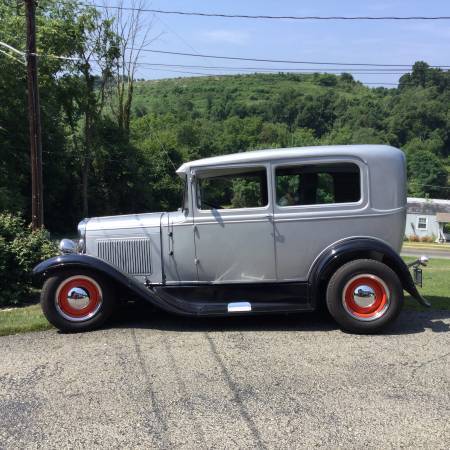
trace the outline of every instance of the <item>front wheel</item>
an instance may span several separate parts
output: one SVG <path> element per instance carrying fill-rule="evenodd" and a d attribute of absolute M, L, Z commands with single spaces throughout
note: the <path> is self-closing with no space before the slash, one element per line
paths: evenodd
<path fill-rule="evenodd" d="M 403 289 L 399 278 L 392 269 L 379 261 L 367 259 L 359 259 L 347 263 L 340 267 L 333 275 L 328 283 L 326 298 L 328 310 L 341 328 L 347 331 L 359 333 L 374 333 L 379 331 L 390 323 L 398 316 L 403 304 Z"/>
<path fill-rule="evenodd" d="M 51 275 L 45 282 L 41 294 L 41 306 L 44 314 L 48 321 L 57 328 L 65 332 L 87 331 L 100 327 L 113 313 L 116 303 L 115 295 L 111 285 L 106 279 L 99 274 L 84 270 L 73 269 Z"/>

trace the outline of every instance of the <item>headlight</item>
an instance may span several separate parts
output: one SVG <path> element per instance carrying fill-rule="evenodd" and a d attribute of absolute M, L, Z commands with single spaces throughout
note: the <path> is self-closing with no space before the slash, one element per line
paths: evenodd
<path fill-rule="evenodd" d="M 69 239 L 62 239 L 59 244 L 59 249 L 62 255 L 63 254 L 67 254 L 76 253 L 77 251 L 77 246 L 75 242 Z"/>
<path fill-rule="evenodd" d="M 86 227 L 89 220 L 90 219 L 84 218 L 78 225 L 78 233 L 79 237 L 78 246 L 78 250 L 80 253 L 84 253 L 86 249 Z"/>

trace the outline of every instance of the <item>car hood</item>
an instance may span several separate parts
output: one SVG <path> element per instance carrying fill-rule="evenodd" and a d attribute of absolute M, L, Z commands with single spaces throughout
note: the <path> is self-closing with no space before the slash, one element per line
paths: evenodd
<path fill-rule="evenodd" d="M 159 227 L 160 225 L 161 218 L 168 213 L 160 212 L 155 213 L 148 213 L 100 217 L 89 218 L 89 219 L 86 225 L 86 231 L 108 230 L 115 229 L 140 228 Z"/>

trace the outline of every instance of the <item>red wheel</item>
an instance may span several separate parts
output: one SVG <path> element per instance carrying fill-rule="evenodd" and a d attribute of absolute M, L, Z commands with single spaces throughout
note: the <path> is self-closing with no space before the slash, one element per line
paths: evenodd
<path fill-rule="evenodd" d="M 107 278 L 97 273 L 83 269 L 74 268 L 58 272 L 49 277 L 45 282 L 41 294 L 41 305 L 45 316 L 54 326 L 65 332 L 87 331 L 100 327 L 112 314 L 117 304 L 115 285 Z"/>
<path fill-rule="evenodd" d="M 371 333 L 380 331 L 397 317 L 402 307 L 403 301 L 403 287 L 397 275 L 391 268 L 379 261 L 368 259 L 351 260 L 337 269 L 328 283 L 326 297 L 327 306 L 330 313 L 342 329 L 353 332 L 362 333 Z"/>
<path fill-rule="evenodd" d="M 360 274 L 350 279 L 346 284 L 343 290 L 342 299 L 343 305 L 346 311 L 352 316 L 359 320 L 370 321 L 381 317 L 388 309 L 390 301 L 390 295 L 389 290 L 385 283 L 379 277 L 372 274 Z"/>
<path fill-rule="evenodd" d="M 62 316 L 68 320 L 75 321 L 83 321 L 87 320 L 95 315 L 101 306 L 102 300 L 102 290 L 96 281 L 87 276 L 81 275 L 77 275 L 66 279 L 57 289 L 55 297 L 56 307 Z"/>

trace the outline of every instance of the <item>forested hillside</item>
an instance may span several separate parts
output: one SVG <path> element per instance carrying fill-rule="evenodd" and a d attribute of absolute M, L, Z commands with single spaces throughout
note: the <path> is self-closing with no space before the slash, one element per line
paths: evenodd
<path fill-rule="evenodd" d="M 410 195 L 446 198 L 450 195 L 447 182 L 450 147 L 450 73 L 428 68 L 427 63 L 417 62 L 412 73 L 402 76 L 398 89 L 369 88 L 354 80 L 350 74 L 335 75 L 325 74 L 302 75 L 298 74 L 264 74 L 174 79 L 161 81 L 142 81 L 137 85 L 133 111 L 133 143 L 145 151 L 149 142 L 143 145 L 144 140 L 156 132 L 160 136 L 152 140 L 156 147 L 163 144 L 178 164 L 180 160 L 259 148 L 352 143 L 369 144 L 385 143 L 404 149 L 408 159 L 409 191 Z"/>
<path fill-rule="evenodd" d="M 180 184 L 174 172 L 183 161 L 201 157 L 261 148 L 312 145 L 362 143 L 387 143 L 404 149 L 408 163 L 409 194 L 449 199 L 448 175 L 450 144 L 450 74 L 417 62 L 411 74 L 404 75 L 396 89 L 370 88 L 354 80 L 350 74 L 335 75 L 321 74 L 264 74 L 187 78 L 153 81 L 140 81 L 135 84 L 129 123 L 116 111 L 123 101 L 116 86 L 125 79 L 108 77 L 118 65 L 120 43 L 113 31 L 113 21 L 102 18 L 94 8 L 81 8 L 76 1 L 57 4 L 51 0 L 42 0 L 38 13 L 38 43 L 43 52 L 73 59 L 40 58 L 40 81 L 43 145 L 43 164 L 46 226 L 55 231 L 71 230 L 83 215 L 102 215 L 178 208 L 180 201 Z M 30 173 L 26 97 L 26 71 L 21 62 L 0 53 L 0 211 L 22 212 L 29 219 L 30 203 Z M 0 6 L 0 40 L 23 49 L 23 14 L 6 4 Z M 90 50 L 98 63 L 83 59 Z"/>

